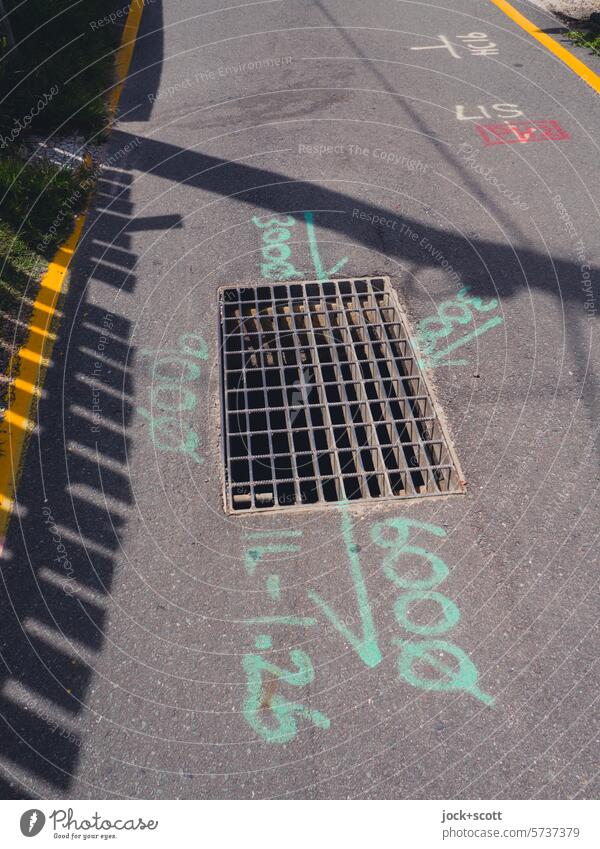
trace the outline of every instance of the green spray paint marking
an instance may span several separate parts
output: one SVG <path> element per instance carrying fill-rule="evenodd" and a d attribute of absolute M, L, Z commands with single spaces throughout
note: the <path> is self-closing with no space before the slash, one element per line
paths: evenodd
<path fill-rule="evenodd" d="M 348 262 L 348 256 L 344 257 L 340 260 L 328 271 L 324 270 L 318 246 L 314 224 L 314 212 L 304 212 L 304 218 L 306 224 L 310 255 L 315 269 L 316 279 L 320 281 L 328 280 Z"/>
<path fill-rule="evenodd" d="M 280 600 L 281 596 L 280 578 L 278 574 L 272 574 L 268 576 L 266 583 L 267 592 L 272 600 L 276 601 Z"/>
<path fill-rule="evenodd" d="M 287 243 L 291 235 L 290 228 L 297 222 L 293 216 L 288 215 L 284 217 L 271 216 L 264 221 L 257 217 L 252 218 L 254 225 L 264 231 L 262 235 L 263 245 L 261 253 L 265 261 L 261 265 L 261 275 L 268 280 L 287 280 L 304 276 L 289 260 L 292 251 Z M 303 216 L 306 224 L 310 255 L 313 263 L 317 280 L 322 281 L 329 279 L 348 262 L 348 257 L 344 257 L 340 260 L 329 270 L 324 270 L 316 237 L 313 212 L 305 212 Z"/>
<path fill-rule="evenodd" d="M 469 333 L 440 350 L 435 350 L 439 340 L 446 339 L 453 333 L 456 325 L 474 324 L 473 310 L 483 314 L 498 308 L 499 302 L 495 298 L 484 304 L 480 297 L 468 295 L 470 286 L 461 288 L 455 298 L 440 303 L 436 313 L 420 321 L 418 325 L 415 341 L 421 355 L 419 362 L 420 367 L 432 368 L 438 365 L 468 365 L 467 359 L 441 361 L 449 354 L 496 326 L 503 323 L 503 318 L 499 315 L 493 317 Z"/>
<path fill-rule="evenodd" d="M 300 650 L 294 649 L 289 652 L 290 659 L 296 671 L 283 668 L 269 662 L 261 654 L 249 653 L 243 656 L 243 666 L 247 676 L 247 688 L 243 711 L 244 717 L 251 727 L 267 742 L 282 744 L 294 739 L 298 730 L 298 720 L 302 719 L 321 729 L 328 729 L 330 725 L 329 717 L 317 710 L 312 710 L 299 703 L 289 701 L 276 692 L 277 682 L 281 681 L 295 687 L 302 687 L 311 683 L 316 675 L 309 655 Z M 269 635 L 260 635 L 257 639 L 257 647 L 271 647 L 271 641 Z M 272 714 L 277 724 L 274 726 L 266 722 L 268 714 Z M 270 677 L 265 686 L 263 680 L 263 673 Z"/>
<path fill-rule="evenodd" d="M 255 642 L 255 647 L 260 650 L 266 650 L 272 648 L 272 640 L 269 634 L 261 634 L 256 637 Z"/>
<path fill-rule="evenodd" d="M 397 664 L 400 678 L 413 687 L 436 692 L 465 691 L 489 706 L 494 706 L 494 698 L 479 688 L 477 668 L 464 651 L 453 644 L 439 639 L 430 639 L 450 631 L 460 620 L 460 612 L 456 604 L 435 589 L 449 574 L 448 566 L 437 554 L 409 543 L 411 530 L 421 530 L 443 539 L 447 532 L 435 525 L 405 518 L 393 518 L 376 523 L 370 530 L 371 540 L 386 552 L 381 566 L 389 580 L 404 591 L 396 599 L 394 610 L 397 622 L 409 633 L 428 638 L 415 641 L 397 639 L 392 641 L 400 647 Z M 314 667 L 309 655 L 299 650 L 290 650 L 289 656 L 294 668 L 286 669 L 268 662 L 260 653 L 248 653 L 243 656 L 243 666 L 247 676 L 247 687 L 243 710 L 246 721 L 268 743 L 285 743 L 295 739 L 301 719 L 323 730 L 331 726 L 326 714 L 285 698 L 277 693 L 278 680 L 295 687 L 304 687 L 315 679 Z M 371 669 L 382 661 L 376 628 L 353 531 L 348 501 L 340 505 L 342 533 L 363 632 L 355 634 L 319 594 L 308 591 L 308 598 L 319 606 L 329 621 L 357 653 L 364 664 Z M 300 548 L 293 544 L 271 544 L 251 548 L 245 552 L 246 571 L 252 575 L 264 554 L 295 553 Z M 318 621 L 311 617 L 286 616 L 262 616 L 243 620 L 247 625 L 311 627 Z M 441 614 L 432 622 L 421 624 L 411 617 L 411 607 L 420 602 L 437 604 Z M 407 571 L 399 568 L 400 558 L 411 555 L 424 561 L 430 567 L 424 576 L 411 562 Z M 270 536 L 299 537 L 302 531 L 257 531 L 247 535 L 258 539 Z M 272 574 L 267 577 L 267 591 L 275 601 L 280 597 L 279 575 Z M 259 634 L 255 641 L 256 650 L 263 651 L 273 648 L 269 634 Z"/>
<path fill-rule="evenodd" d="M 245 551 L 245 558 L 244 562 L 246 571 L 249 575 L 253 575 L 255 571 L 257 563 L 263 558 L 265 554 L 276 553 L 295 553 L 301 550 L 298 545 L 290 544 L 273 544 L 271 545 L 259 546 Z"/>
<path fill-rule="evenodd" d="M 182 427 L 171 415 L 155 416 L 143 408 L 137 406 L 136 411 L 149 422 L 150 430 L 150 436 L 157 449 L 164 452 L 182 453 L 198 464 L 204 464 L 204 459 L 198 454 L 199 438 L 195 431 L 188 429 L 183 438 L 181 433 Z"/>
<path fill-rule="evenodd" d="M 449 599 L 441 593 L 432 591 L 412 590 L 399 596 L 395 604 L 395 615 L 397 620 L 408 632 L 424 636 L 431 636 L 443 634 L 456 625 L 460 619 L 460 612 L 457 606 Z M 410 605 L 423 600 L 436 602 L 442 610 L 443 618 L 435 623 L 422 625 L 414 622 L 409 616 Z"/>
<path fill-rule="evenodd" d="M 421 529 L 439 537 L 446 537 L 446 532 L 438 526 L 431 524 L 409 519 L 393 518 L 375 524 L 371 529 L 371 537 L 374 543 L 381 548 L 388 549 L 390 553 L 384 558 L 383 569 L 386 575 L 396 586 L 406 589 L 429 590 L 441 583 L 449 573 L 449 569 L 443 560 L 435 554 L 417 546 L 408 545 L 409 536 L 411 528 Z M 427 578 L 417 579 L 404 577 L 397 572 L 396 567 L 398 559 L 409 554 L 413 554 L 426 560 L 432 567 L 431 573 Z M 389 531 L 393 531 L 393 537 L 389 536 Z"/>
<path fill-rule="evenodd" d="M 141 349 L 140 357 L 153 358 L 149 372 L 151 378 L 150 401 L 151 411 L 137 406 L 136 411 L 149 422 L 150 438 L 158 451 L 182 454 L 201 465 L 205 460 L 197 453 L 200 442 L 198 433 L 182 421 L 181 414 L 192 411 L 197 405 L 196 393 L 188 387 L 180 387 L 183 382 L 193 382 L 199 379 L 201 372 L 200 364 L 196 360 L 208 360 L 208 348 L 201 334 L 197 332 L 187 332 L 180 335 L 177 349 L 163 349 L 156 351 L 149 349 Z M 169 372 L 171 366 L 175 366 L 175 374 Z M 160 410 L 160 415 L 154 415 L 154 409 Z"/>
<path fill-rule="evenodd" d="M 358 550 L 353 538 L 352 520 L 349 514 L 347 502 L 343 502 L 339 505 L 342 516 L 342 533 L 349 562 L 350 571 L 357 599 L 362 627 L 362 635 L 358 636 L 350 630 L 325 601 L 318 594 L 309 591 L 308 595 L 311 600 L 320 606 L 327 617 L 358 654 L 362 661 L 369 667 L 373 667 L 381 662 L 382 656 L 378 643 L 376 630 L 358 554 Z"/>
<path fill-rule="evenodd" d="M 453 361 L 449 361 L 445 363 L 439 362 L 448 354 L 459 347 L 473 340 L 493 327 L 503 323 L 503 316 L 497 316 L 490 319 L 470 333 L 462 337 L 441 350 L 432 355 L 429 360 L 429 366 L 442 365 L 467 365 L 467 360 Z M 419 365 L 423 365 L 422 361 L 419 361 Z"/>
<path fill-rule="evenodd" d="M 273 624 L 279 624 L 304 627 L 310 627 L 316 624 L 316 619 L 309 617 L 285 616 L 268 616 L 256 617 L 243 620 L 244 624 L 260 624 L 264 625 Z"/>
<path fill-rule="evenodd" d="M 255 538 L 274 537 L 278 538 L 293 537 L 300 537 L 304 533 L 300 530 L 273 530 L 271 531 L 257 531 L 246 534 L 247 538 Z"/>
<path fill-rule="evenodd" d="M 408 545 L 411 528 L 423 530 L 441 538 L 446 537 L 446 531 L 435 525 L 405 518 L 392 518 L 375 524 L 371 529 L 371 538 L 376 545 L 389 551 L 383 562 L 383 569 L 388 578 L 397 586 L 407 591 L 401 594 L 395 602 L 395 614 L 397 622 L 410 633 L 426 636 L 440 635 L 454 627 L 460 620 L 460 611 L 452 601 L 441 593 L 431 591 L 447 577 L 449 570 L 445 563 L 439 556 L 420 547 Z M 464 689 L 491 707 L 495 700 L 476 687 L 478 674 L 475 666 L 466 653 L 453 644 L 438 640 L 429 640 L 414 642 L 399 639 L 394 641 L 404 649 L 398 659 L 399 673 L 406 682 L 418 688 L 439 691 Z M 418 625 L 409 616 L 409 606 L 419 601 L 432 601 L 440 606 L 443 618 L 432 624 Z M 399 573 L 397 568 L 399 559 L 411 553 L 427 561 L 431 567 L 431 573 L 426 578 L 417 578 Z M 414 668 L 419 660 L 444 676 L 439 679 L 428 678 L 417 674 Z M 433 652 L 447 652 L 458 661 L 458 671 L 444 663 Z"/>
<path fill-rule="evenodd" d="M 264 221 L 255 216 L 252 221 L 258 228 L 265 231 L 262 235 L 263 245 L 261 252 L 263 259 L 267 261 L 261 264 L 261 273 L 264 278 L 271 280 L 287 280 L 296 277 L 302 277 L 302 273 L 297 270 L 288 260 L 292 251 L 286 243 L 291 235 L 290 227 L 297 223 L 293 216 L 287 215 L 283 219 L 276 216 L 271 216 Z"/>
<path fill-rule="evenodd" d="M 477 688 L 478 673 L 476 667 L 464 651 L 452 644 L 441 640 L 431 640 L 415 643 L 402 640 L 395 640 L 402 650 L 398 659 L 398 670 L 402 678 L 410 684 L 421 689 L 436 691 L 464 690 L 489 706 L 493 706 L 495 702 L 494 698 Z M 415 668 L 419 662 L 440 673 L 441 678 L 432 678 L 416 673 Z M 458 662 L 458 670 L 441 660 L 434 652 L 449 654 Z"/>

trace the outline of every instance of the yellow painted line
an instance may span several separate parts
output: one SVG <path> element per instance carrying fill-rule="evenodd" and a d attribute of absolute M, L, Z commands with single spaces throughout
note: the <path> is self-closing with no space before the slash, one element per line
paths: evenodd
<path fill-rule="evenodd" d="M 50 331 L 44 330 L 39 328 L 33 327 L 30 324 L 29 331 L 32 333 L 46 337 L 53 338 L 51 339 L 56 339 L 56 334 Z M 62 313 L 56 309 L 53 317 L 62 316 Z"/>
<path fill-rule="evenodd" d="M 22 347 L 18 355 L 20 359 L 25 359 L 32 362 L 42 366 L 49 366 L 49 359 L 44 358 L 34 351 L 28 348 Z M 46 307 L 44 310 L 39 311 L 49 312 Z M 44 336 L 44 333 L 40 331 L 40 335 Z"/>
<path fill-rule="evenodd" d="M 49 308 L 46 307 L 42 304 L 40 304 L 40 309 L 44 310 L 49 311 Z M 62 317 L 62 313 L 59 311 L 55 311 L 55 316 L 57 315 Z"/>
<path fill-rule="evenodd" d="M 120 46 L 116 58 L 116 65 L 117 83 L 111 92 L 109 99 L 110 108 L 113 115 L 116 111 L 124 83 L 127 77 L 144 6 L 144 0 L 131 0 L 130 8 L 123 32 Z"/>
<path fill-rule="evenodd" d="M 23 345 L 12 357 L 8 367 L 8 378 L 17 375 L 9 392 L 9 402 L 0 427 L 0 537 L 4 537 L 14 500 L 22 456 L 27 437 L 33 431 L 37 402 L 56 337 L 48 329 L 55 316 L 57 303 L 60 297 L 68 265 L 83 228 L 85 213 L 77 217 L 74 230 L 65 244 L 60 247 L 42 279 L 38 296 L 33 305 L 27 337 Z"/>
<path fill-rule="evenodd" d="M 35 427 L 36 407 L 42 388 L 46 370 L 50 363 L 56 335 L 50 328 L 53 322 L 63 316 L 57 306 L 64 288 L 68 267 L 81 236 L 87 213 L 83 212 L 77 217 L 73 231 L 64 244 L 60 246 L 42 279 L 37 297 L 33 305 L 25 342 L 12 357 L 7 370 L 8 379 L 13 381 L 8 393 L 8 403 L 0 428 L 0 551 L 2 546 L 13 507 L 27 437 Z M 132 0 L 115 61 L 118 82 L 110 93 L 109 106 L 114 116 L 128 71 L 144 6 L 144 0 Z"/>
<path fill-rule="evenodd" d="M 19 377 L 14 380 L 13 386 L 17 389 L 23 390 L 24 392 L 28 392 L 33 395 L 41 396 L 41 387 L 31 383 Z"/>
<path fill-rule="evenodd" d="M 600 76 L 593 71 L 579 59 L 549 35 L 541 30 L 524 16 L 505 0 L 492 0 L 490 1 L 529 34 L 550 51 L 591 87 L 595 92 L 600 94 Z"/>
<path fill-rule="evenodd" d="M 19 428 L 23 431 L 29 431 L 33 430 L 33 423 L 30 419 L 20 415 L 12 410 L 6 410 L 4 421 L 10 426 Z"/>

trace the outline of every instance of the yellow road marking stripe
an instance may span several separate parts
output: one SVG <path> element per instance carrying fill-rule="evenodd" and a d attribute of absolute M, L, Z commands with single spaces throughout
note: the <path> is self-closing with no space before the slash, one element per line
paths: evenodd
<path fill-rule="evenodd" d="M 38 353 L 27 348 L 23 347 L 19 352 L 18 355 L 21 360 L 27 360 L 38 365 L 47 367 L 49 364 L 49 359 L 43 357 Z M 0 426 L 0 434 L 1 432 L 1 424 Z M 1 466 L 1 460 L 0 463 Z"/>
<path fill-rule="evenodd" d="M 23 345 L 12 357 L 8 367 L 8 376 L 17 375 L 8 393 L 8 403 L 0 428 L 0 551 L 15 502 L 15 495 L 27 437 L 35 426 L 36 406 L 57 335 L 49 330 L 52 321 L 63 316 L 57 305 L 65 284 L 68 267 L 79 241 L 87 213 L 83 212 L 77 217 L 73 231 L 67 240 L 60 246 L 42 279 L 37 297 L 34 303 L 25 341 Z M 128 71 L 144 6 L 144 0 L 132 0 L 115 61 L 118 82 L 109 96 L 109 106 L 114 116 Z"/>
<path fill-rule="evenodd" d="M 124 28 L 120 47 L 117 53 L 116 60 L 116 72 L 118 82 L 111 92 L 109 100 L 111 111 L 115 114 L 121 94 L 124 82 L 127 77 L 144 6 L 144 0 L 131 0 L 130 8 Z"/>
<path fill-rule="evenodd" d="M 17 427 L 24 431 L 29 431 L 33 429 L 33 423 L 30 419 L 16 413 L 11 410 L 6 410 L 4 421 L 12 427 Z"/>
<path fill-rule="evenodd" d="M 40 335 L 44 337 L 55 339 L 57 338 L 56 334 L 50 331 L 40 328 L 29 326 L 29 332 L 36 335 Z M 54 316 L 63 315 L 57 310 L 54 311 Z"/>
<path fill-rule="evenodd" d="M 24 391 L 34 395 L 41 396 L 41 387 L 31 383 L 19 377 L 15 379 L 13 386 L 17 389 L 21 389 Z"/>
<path fill-rule="evenodd" d="M 14 374 L 18 375 L 9 391 L 9 401 L 0 428 L 0 499 L 2 506 L 0 517 L 0 537 L 4 537 L 10 514 L 10 506 L 14 503 L 17 481 L 26 438 L 34 427 L 35 407 L 54 345 L 54 335 L 46 330 L 55 313 L 72 250 L 66 251 L 65 247 L 74 248 L 79 240 L 85 217 L 82 213 L 77 219 L 75 227 L 65 246 L 61 247 L 47 269 L 40 292 L 33 306 L 27 338 L 23 345 L 11 359 L 7 373 L 9 377 Z M 48 302 L 48 290 L 52 293 L 52 300 Z M 42 297 L 45 303 L 40 303 Z"/>
<path fill-rule="evenodd" d="M 50 308 L 45 306 L 45 305 L 40 302 L 39 307 L 41 311 L 51 312 Z M 54 317 L 58 316 L 62 317 L 62 312 L 58 310 L 54 310 Z"/>
<path fill-rule="evenodd" d="M 549 35 L 541 30 L 519 12 L 509 3 L 504 0 L 491 0 L 491 2 L 501 10 L 524 30 L 550 51 L 591 87 L 595 92 L 600 94 L 600 76 L 593 71 L 574 55 Z"/>

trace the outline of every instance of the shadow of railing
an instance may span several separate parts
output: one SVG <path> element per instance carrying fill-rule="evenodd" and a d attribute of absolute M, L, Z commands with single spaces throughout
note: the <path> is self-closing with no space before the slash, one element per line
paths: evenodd
<path fill-rule="evenodd" d="M 130 433 L 134 386 L 131 371 L 136 356 L 130 345 L 131 322 L 114 308 L 118 294 L 135 289 L 135 261 L 127 231 L 133 212 L 129 199 L 131 176 L 124 171 L 104 168 L 98 181 L 94 208 L 73 264 L 70 286 L 63 308 L 63 318 L 38 411 L 37 429 L 31 438 L 19 488 L 19 496 L 4 548 L 0 594 L 0 739 L 0 792 L 3 798 L 25 798 L 35 785 L 36 795 L 41 786 L 48 796 L 66 795 L 78 763 L 82 739 L 76 720 L 84 708 L 96 656 L 103 646 L 107 602 L 113 582 L 115 563 L 125 523 L 125 510 L 132 502 L 126 460 L 132 449 Z"/>
<path fill-rule="evenodd" d="M 174 216 L 135 219 L 130 196 L 132 177 L 127 165 L 128 151 L 113 134 L 107 147 L 107 160 L 120 167 L 102 167 L 96 184 L 93 207 L 71 267 L 70 287 L 62 308 L 62 320 L 38 411 L 37 426 L 27 449 L 16 508 L 7 533 L 0 569 L 0 799 L 26 799 L 43 793 L 49 797 L 66 795 L 78 765 L 83 739 L 76 720 L 83 711 L 96 656 L 103 646 L 107 604 L 125 524 L 125 510 L 133 502 L 126 461 L 133 448 L 129 430 L 133 409 L 135 352 L 130 345 L 132 323 L 116 308 L 119 294 L 134 292 L 136 256 L 131 249 L 131 232 L 143 229 L 167 229 L 174 225 Z M 144 99 L 136 102 L 132 87 L 123 89 L 119 110 L 121 120 L 149 120 L 161 77 L 163 54 L 163 0 L 152 0 L 144 9 L 129 75 L 142 75 Z"/>
<path fill-rule="evenodd" d="M 353 196 L 323 184 L 316 184 L 274 171 L 202 153 L 195 150 L 118 131 L 115 135 L 121 145 L 129 144 L 135 149 L 133 166 L 136 170 L 199 189 L 241 204 L 248 204 L 268 212 L 279 213 L 302 210 L 324 210 L 319 219 L 320 228 L 336 234 L 345 240 L 379 252 L 382 244 L 377 229 L 370 223 L 375 216 L 397 220 L 401 226 L 385 241 L 385 252 L 390 259 L 412 263 L 423 268 L 439 268 L 439 253 L 443 255 L 475 294 L 510 297 L 525 289 L 536 289 L 567 300 L 583 301 L 580 264 L 536 250 L 528 245 L 462 234 L 458 229 L 438 227 L 398 212 L 392 205 L 378 206 L 359 196 Z M 597 292 L 600 279 L 599 269 L 591 267 L 592 288 Z M 379 187 L 393 197 L 402 198 L 402 189 Z M 419 240 L 411 239 L 410 232 L 419 234 Z M 425 241 L 439 252 L 423 247 Z"/>

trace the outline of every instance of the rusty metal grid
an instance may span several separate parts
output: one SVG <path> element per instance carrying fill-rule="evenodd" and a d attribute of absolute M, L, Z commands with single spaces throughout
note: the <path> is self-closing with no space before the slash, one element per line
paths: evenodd
<path fill-rule="evenodd" d="M 463 492 L 459 467 L 412 348 L 396 295 L 387 277 L 368 278 L 285 283 L 219 290 L 222 436 L 225 509 L 230 513 L 331 505 L 342 501 L 403 499 Z"/>

